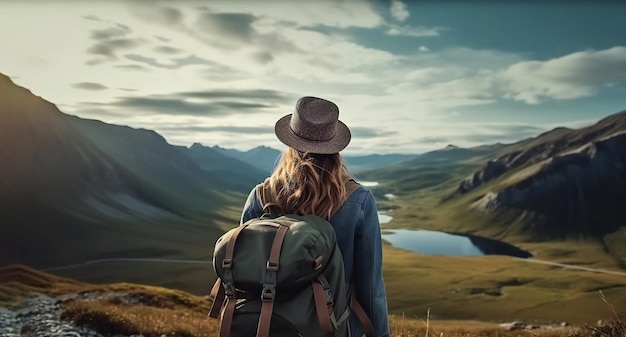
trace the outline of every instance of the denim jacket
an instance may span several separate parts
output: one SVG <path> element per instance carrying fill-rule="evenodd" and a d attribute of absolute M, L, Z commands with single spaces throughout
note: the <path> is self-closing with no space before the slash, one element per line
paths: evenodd
<path fill-rule="evenodd" d="M 372 321 L 376 337 L 383 337 L 390 336 L 386 295 L 382 271 L 382 243 L 380 226 L 374 197 L 370 190 L 361 186 L 350 196 L 329 221 L 335 229 L 338 245 L 342 253 L 345 268 L 346 290 L 354 282 L 354 290 L 358 300 Z M 263 212 L 254 189 L 249 194 L 240 219 L 242 224 L 253 218 L 260 217 Z M 356 315 L 350 315 L 350 333 L 352 337 L 359 337 L 363 335 L 363 328 Z"/>

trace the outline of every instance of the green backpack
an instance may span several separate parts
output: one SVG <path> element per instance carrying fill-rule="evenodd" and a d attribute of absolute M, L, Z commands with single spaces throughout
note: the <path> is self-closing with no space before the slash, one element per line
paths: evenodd
<path fill-rule="evenodd" d="M 257 188 L 257 195 L 262 202 L 265 214 L 259 218 L 253 219 L 231 230 L 218 239 L 214 248 L 213 265 L 218 278 L 211 292 L 212 305 L 208 316 L 221 319 L 220 337 L 255 336 L 259 337 L 304 336 L 309 337 L 326 336 L 349 337 L 349 305 L 362 321 L 366 317 L 363 310 L 354 299 L 349 300 L 344 284 L 344 265 L 333 226 L 323 218 L 313 215 L 282 214 L 276 204 L 263 202 L 269 199 L 262 183 Z M 348 193 L 354 192 L 359 185 L 355 183 L 348 186 Z M 367 319 L 363 324 L 369 334 L 373 329 Z"/>

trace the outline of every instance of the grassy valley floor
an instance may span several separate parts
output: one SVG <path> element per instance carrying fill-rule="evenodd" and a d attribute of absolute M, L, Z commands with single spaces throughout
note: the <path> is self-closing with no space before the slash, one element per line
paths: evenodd
<path fill-rule="evenodd" d="M 0 315 L 7 318 L 17 326 L 4 326 L 0 323 L 0 328 L 27 333 L 39 324 L 35 318 L 39 315 L 36 304 L 38 297 L 32 294 L 43 294 L 58 305 L 46 310 L 57 310 L 58 319 L 84 329 L 97 332 L 105 336 L 116 335 L 126 336 L 140 334 L 147 336 L 185 336 L 189 337 L 218 336 L 219 323 L 207 317 L 210 299 L 175 290 L 128 283 L 97 285 L 83 283 L 35 271 L 26 267 L 14 266 L 0 269 Z M 428 337 L 531 336 L 556 337 L 616 337 L 626 333 L 626 327 L 622 321 L 614 319 L 602 327 L 587 325 L 581 327 L 573 326 L 563 328 L 545 325 L 535 330 L 509 331 L 491 322 L 468 320 L 442 320 L 435 317 L 437 309 L 433 307 L 425 311 L 423 315 L 391 314 L 389 319 L 393 337 L 424 336 Z M 386 258 L 396 258 L 405 253 L 395 250 L 386 250 Z M 468 304 L 468 311 L 486 309 L 479 303 Z"/>

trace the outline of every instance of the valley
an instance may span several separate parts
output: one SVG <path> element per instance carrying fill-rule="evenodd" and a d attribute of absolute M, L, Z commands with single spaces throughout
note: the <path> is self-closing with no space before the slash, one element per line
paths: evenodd
<path fill-rule="evenodd" d="M 491 323 L 520 319 L 540 323 L 569 322 L 577 324 L 611 318 L 611 313 L 599 295 L 599 291 L 614 304 L 619 315 L 626 316 L 626 226 L 623 206 L 626 202 L 626 138 L 626 113 L 621 111 L 591 126 L 575 130 L 561 128 L 511 144 L 493 144 L 470 148 L 450 147 L 417 155 L 377 155 L 345 158 L 357 180 L 378 182 L 370 187 L 377 199 L 378 208 L 393 218 L 383 225 L 382 231 L 420 229 L 483 237 L 508 243 L 532 254 L 537 263 L 499 255 L 469 256 L 443 256 L 418 253 L 384 245 L 384 272 L 391 315 L 422 319 L 428 311 L 433 319 L 477 320 Z M 83 119 L 62 113 L 53 104 L 12 83 L 8 77 L 0 78 L 0 267 L 21 265 L 97 285 L 126 282 L 183 290 L 201 296 L 207 294 L 215 278 L 211 264 L 213 244 L 222 233 L 239 224 L 240 212 L 249 190 L 267 175 L 279 152 L 263 146 L 246 152 L 196 144 L 189 147 L 171 145 L 156 132 Z M 7 286 L 0 284 L 1 292 L 7 292 Z"/>

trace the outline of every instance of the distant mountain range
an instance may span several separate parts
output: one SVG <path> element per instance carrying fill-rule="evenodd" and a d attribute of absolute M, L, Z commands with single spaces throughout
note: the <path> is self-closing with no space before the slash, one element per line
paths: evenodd
<path fill-rule="evenodd" d="M 249 190 L 270 174 L 280 154 L 278 150 L 262 146 L 246 151 L 196 144 L 189 147 L 171 145 L 155 131 L 114 125 L 63 114 L 51 103 L 14 84 L 7 76 L 0 75 L 0 264 L 19 263 L 40 267 L 77 263 L 85 260 L 112 257 L 173 257 L 206 256 L 204 249 L 234 222 Z M 480 213 L 482 221 L 472 226 L 472 232 L 485 228 L 498 228 L 501 238 L 510 233 L 527 236 L 530 240 L 548 240 L 587 235 L 602 240 L 612 233 L 626 230 L 626 126 L 626 111 L 606 118 L 592 126 L 575 130 L 561 128 L 512 144 L 495 144 L 469 148 L 449 147 L 417 155 L 396 154 L 343 157 L 357 179 L 381 182 L 375 191 L 378 201 L 388 192 L 407 199 L 427 192 L 441 197 L 436 209 L 464 219 Z"/>
<path fill-rule="evenodd" d="M 204 148 L 208 148 L 226 155 L 237 159 L 254 166 L 260 170 L 265 174 L 268 175 L 272 172 L 280 157 L 281 152 L 279 150 L 264 146 L 260 146 L 247 151 L 241 151 L 233 149 L 220 148 L 219 146 L 207 147 L 197 143 L 190 146 L 191 150 L 198 150 Z M 410 160 L 420 156 L 411 154 L 372 154 L 370 155 L 342 155 L 343 159 L 350 172 L 357 175 L 361 172 Z"/>
<path fill-rule="evenodd" d="M 13 84 L 8 77 L 0 75 L 0 189 L 0 262 L 19 262 L 38 267 L 77 261 L 94 256 L 109 256 L 126 249 L 135 249 L 147 243 L 150 247 L 159 246 L 158 250 L 172 252 L 179 249 L 180 243 L 170 239 L 178 239 L 184 242 L 203 240 L 203 245 L 215 238 L 220 231 L 211 220 L 221 215 L 220 210 L 224 205 L 231 206 L 263 178 L 264 174 L 248 164 L 214 151 L 211 158 L 212 166 L 202 162 L 202 158 L 209 158 L 210 149 L 200 153 L 170 145 L 165 139 L 153 131 L 113 125 L 63 114 L 52 104 Z M 163 234 L 175 230 L 172 234 Z"/>
<path fill-rule="evenodd" d="M 536 238 L 560 238 L 570 235 L 589 235 L 600 237 L 613 232 L 626 225 L 626 139 L 626 111 L 607 117 L 592 126 L 575 130 L 559 128 L 513 145 L 505 152 L 485 163 L 482 167 L 460 183 L 456 193 L 461 195 L 470 193 L 491 182 L 499 181 L 497 188 L 492 188 L 472 205 L 477 209 L 496 216 L 504 210 L 509 210 L 508 217 L 512 215 L 510 211 L 514 210 L 520 216 L 525 215 L 528 220 L 520 224 L 522 232 L 527 232 Z"/>
<path fill-rule="evenodd" d="M 558 128 L 534 137 L 511 144 L 497 144 L 468 148 L 451 147 L 423 154 L 409 161 L 366 172 L 365 178 L 380 182 L 377 188 L 378 196 L 391 192 L 412 201 L 424 195 L 440 196 L 439 202 L 431 207 L 436 214 L 444 214 L 449 224 L 442 226 L 452 231 L 479 233 L 489 233 L 503 240 L 512 235 L 532 241 L 542 241 L 572 239 L 594 239 L 622 265 L 626 267 L 626 168 L 626 110 L 603 119 L 591 126 L 578 129 Z M 411 220 L 403 213 L 404 220 Z"/>
<path fill-rule="evenodd" d="M 197 246 L 202 247 L 211 242 L 223 231 L 213 219 L 228 223 L 232 222 L 233 212 L 241 208 L 249 190 L 270 174 L 280 154 L 278 150 L 261 146 L 245 152 L 216 146 L 208 147 L 197 144 L 187 147 L 172 145 L 154 131 L 110 124 L 64 114 L 53 104 L 16 85 L 6 76 L 0 74 L 0 203 L 0 265 L 15 262 L 41 267 L 78 262 L 91 258 L 137 255 L 142 251 L 158 256 L 181 254 L 180 242 L 201 242 Z M 355 167 L 376 167 L 399 160 L 403 156 L 354 156 Z"/>

